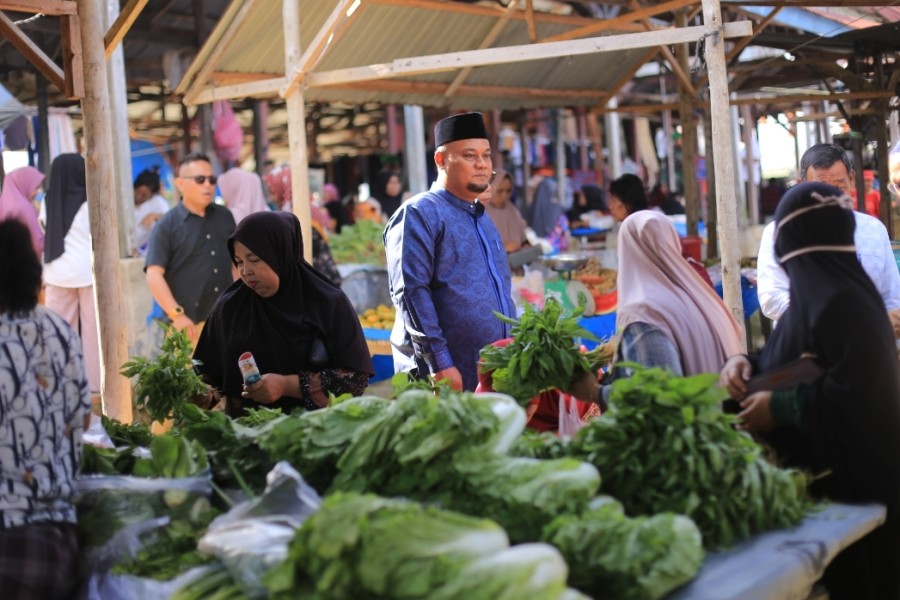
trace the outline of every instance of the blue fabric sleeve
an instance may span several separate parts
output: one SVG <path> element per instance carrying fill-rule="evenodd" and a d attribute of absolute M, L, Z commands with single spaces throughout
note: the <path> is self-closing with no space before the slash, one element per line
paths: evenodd
<path fill-rule="evenodd" d="M 411 338 L 416 354 L 424 360 L 432 373 L 453 367 L 454 363 L 439 323 L 430 288 L 433 273 L 437 233 L 433 228 L 439 224 L 428 222 L 419 210 L 405 210 L 402 219 L 389 225 L 385 237 L 388 258 L 396 263 L 389 268 L 392 279 L 391 284 L 395 303 L 399 308 L 406 328 Z"/>
<path fill-rule="evenodd" d="M 680 377 L 684 374 L 679 353 L 674 343 L 659 329 L 645 323 L 637 322 L 628 325 L 622 333 L 620 344 L 620 356 L 622 361 L 637 363 L 647 367 L 657 367 L 669 370 Z"/>

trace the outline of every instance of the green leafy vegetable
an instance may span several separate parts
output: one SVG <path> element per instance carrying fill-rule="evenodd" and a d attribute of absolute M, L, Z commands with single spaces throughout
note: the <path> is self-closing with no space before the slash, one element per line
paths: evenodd
<path fill-rule="evenodd" d="M 656 600 L 693 578 L 701 567 L 704 555 L 699 531 L 693 522 L 685 517 L 668 513 L 645 517 L 629 518 L 624 514 L 621 504 L 610 498 L 598 498 L 592 504 L 592 509 L 581 515 L 567 515 L 556 518 L 544 531 L 544 540 L 554 545 L 562 552 L 570 569 L 570 584 L 598 599 L 633 600 Z"/>
<path fill-rule="evenodd" d="M 468 600 L 559 600 L 566 590 L 567 566 L 558 550 L 546 544 L 533 543 L 515 546 L 491 555 L 478 558 L 461 570 L 460 574 L 431 596 L 431 600 L 455 600 L 464 598 Z"/>
<path fill-rule="evenodd" d="M 329 237 L 329 244 L 334 260 L 339 264 L 368 264 L 382 266 L 386 265 L 386 255 L 382 239 L 383 225 L 369 220 L 359 220 L 353 225 L 343 227 L 340 234 L 335 234 Z"/>
<path fill-rule="evenodd" d="M 173 520 L 163 527 L 151 531 L 141 536 L 143 546 L 134 557 L 116 564 L 111 571 L 116 574 L 126 574 L 163 581 L 171 580 L 191 568 L 212 562 L 213 558 L 198 551 L 197 546 L 198 540 L 205 532 L 209 524 L 219 513 L 211 508 L 208 501 L 203 497 L 194 499 L 195 505 L 182 518 Z"/>
<path fill-rule="evenodd" d="M 453 464 L 455 478 L 460 482 L 460 490 L 442 498 L 446 506 L 464 513 L 493 519 L 503 526 L 514 543 L 539 540 L 543 527 L 558 515 L 579 513 L 586 508 L 600 486 L 600 475 L 592 465 L 572 458 L 549 460 L 503 456 L 490 456 L 476 450 L 455 457 Z"/>
<path fill-rule="evenodd" d="M 182 415 L 182 423 L 178 431 L 180 435 L 203 446 L 208 453 L 214 480 L 220 487 L 234 489 L 239 488 L 252 497 L 265 489 L 266 475 L 275 462 L 260 446 L 258 438 L 288 417 L 280 415 L 280 411 L 267 409 L 251 410 L 249 414 L 236 420 L 230 419 L 225 413 L 218 411 L 205 411 L 194 405 L 185 405 Z"/>
<path fill-rule="evenodd" d="M 152 421 L 163 422 L 171 418 L 179 423 L 184 405 L 193 397 L 207 392 L 207 386 L 194 371 L 192 357 L 193 348 L 185 332 L 161 323 L 165 331 L 165 338 L 162 344 L 160 354 L 151 359 L 144 357 L 138 357 L 122 364 L 122 374 L 128 377 L 137 377 L 134 402 L 136 408 L 147 411 Z"/>
<path fill-rule="evenodd" d="M 576 375 L 581 372 L 594 372 L 609 359 L 606 346 L 600 346 L 589 352 L 580 352 L 581 339 L 597 341 L 596 337 L 577 323 L 584 309 L 583 304 L 567 315 L 556 300 L 548 298 L 543 309 L 539 311 L 527 303 L 524 313 L 518 321 L 506 317 L 499 313 L 494 312 L 501 320 L 512 325 L 512 342 L 502 347 L 487 345 L 480 352 L 481 362 L 479 367 L 482 373 L 492 373 L 492 386 L 495 391 L 510 395 L 524 406 L 543 391 L 551 389 L 568 389 Z"/>
<path fill-rule="evenodd" d="M 810 507 L 805 497 L 805 477 L 797 471 L 780 469 L 764 460 L 759 446 L 749 435 L 735 430 L 736 417 L 722 413 L 721 404 L 728 394 L 718 386 L 715 373 L 681 378 L 659 369 L 637 369 L 631 378 L 617 380 L 612 387 L 609 411 L 583 428 L 569 446 L 570 455 L 592 462 L 604 476 L 603 490 L 622 502 L 629 515 L 645 515 L 668 512 L 688 515 L 698 524 L 707 548 L 726 547 L 759 531 L 794 526 Z"/>
<path fill-rule="evenodd" d="M 378 599 L 400 598 L 411 600 L 432 598 L 437 590 L 458 578 L 461 571 L 477 558 L 489 556 L 508 548 L 508 540 L 502 529 L 494 523 L 408 501 L 383 499 L 375 496 L 337 493 L 326 498 L 320 510 L 309 518 L 298 530 L 290 547 L 287 560 L 264 576 L 264 581 L 274 600 L 313 597 L 321 600 L 357 598 Z"/>
<path fill-rule="evenodd" d="M 267 454 L 271 461 L 286 460 L 300 472 L 308 483 L 320 493 L 329 489 L 337 473 L 337 462 L 364 425 L 378 418 L 392 405 L 391 401 L 372 396 L 349 399 L 321 410 L 292 414 L 277 422 L 260 436 L 259 445 Z"/>
<path fill-rule="evenodd" d="M 102 425 L 107 434 L 116 446 L 125 446 L 148 447 L 153 437 L 149 427 L 142 423 L 125 424 L 115 419 L 102 415 L 101 420 Z"/>

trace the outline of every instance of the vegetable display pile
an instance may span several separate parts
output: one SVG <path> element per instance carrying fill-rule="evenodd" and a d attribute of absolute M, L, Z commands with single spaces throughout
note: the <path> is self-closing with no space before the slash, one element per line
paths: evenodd
<path fill-rule="evenodd" d="M 343 227 L 340 234 L 335 234 L 329 237 L 329 244 L 334 260 L 339 264 L 368 264 L 380 266 L 386 265 L 386 256 L 382 239 L 383 225 L 367 220 L 361 220 L 352 225 Z"/>
<path fill-rule="evenodd" d="M 556 300 L 548 298 L 543 309 L 539 311 L 527 303 L 524 313 L 518 321 L 495 312 L 499 319 L 512 325 L 512 342 L 503 347 L 487 346 L 480 351 L 481 362 L 479 368 L 482 373 L 492 373 L 492 386 L 495 391 L 510 395 L 524 406 L 543 391 L 550 389 L 568 389 L 577 374 L 583 372 L 594 372 L 611 358 L 604 344 L 589 352 L 581 352 L 580 339 L 598 341 L 596 337 L 577 323 L 584 309 L 582 305 L 567 315 Z"/>
<path fill-rule="evenodd" d="M 594 466 L 574 459 L 544 460 L 510 457 L 505 454 L 524 427 L 524 415 L 511 399 L 501 395 L 442 392 L 438 397 L 421 389 L 404 393 L 379 416 L 361 428 L 337 463 L 339 473 L 332 486 L 333 490 L 376 493 L 386 496 L 402 496 L 428 502 L 437 502 L 447 508 L 476 516 L 494 519 L 504 527 L 512 540 L 518 542 L 538 540 L 543 526 L 559 514 L 574 513 L 586 506 L 599 487 L 600 479 Z"/>
<path fill-rule="evenodd" d="M 239 488 L 249 495 L 254 495 L 264 490 L 266 474 L 275 463 L 259 446 L 259 439 L 262 433 L 274 427 L 278 421 L 285 419 L 279 411 L 262 408 L 249 410 L 247 416 L 232 421 L 225 413 L 217 411 L 204 411 L 189 403 L 183 407 L 182 422 L 179 431 L 182 436 L 202 445 L 208 452 L 214 479 L 220 487 L 232 489 Z"/>
<path fill-rule="evenodd" d="M 672 512 L 690 516 L 701 530 L 706 548 L 726 547 L 753 534 L 771 529 L 791 527 L 800 521 L 810 506 L 805 496 L 805 478 L 800 472 L 777 468 L 763 458 L 760 447 L 749 435 L 735 430 L 736 417 L 721 412 L 721 403 L 728 395 L 716 384 L 717 375 L 709 374 L 681 378 L 661 370 L 638 368 L 632 377 L 613 382 L 609 411 L 583 428 L 568 447 L 570 455 L 589 461 L 604 475 L 603 491 L 620 500 L 629 515 L 649 515 Z"/>
<path fill-rule="evenodd" d="M 259 440 L 260 447 L 274 459 L 287 461 L 299 471 L 310 485 L 322 494 L 329 489 L 336 474 L 338 461 L 360 429 L 386 411 L 391 404 L 389 400 L 376 397 L 359 397 L 345 400 L 326 409 L 291 415 L 273 425 Z"/>
<path fill-rule="evenodd" d="M 338 493 L 327 498 L 320 509 L 297 530 L 286 561 L 269 572 L 264 579 L 273 599 L 306 598 L 343 600 L 349 598 L 387 599 L 512 598 L 527 598 L 535 600 L 557 600 L 565 593 L 567 569 L 558 551 L 548 546 L 538 544 L 521 547 L 511 553 L 506 535 L 495 523 L 403 500 L 391 500 L 374 496 Z"/>
<path fill-rule="evenodd" d="M 161 516 L 170 516 L 172 520 L 186 519 L 194 524 L 209 507 L 209 502 L 195 488 L 202 487 L 202 478 L 209 468 L 205 452 L 200 445 L 180 437 L 163 435 L 154 437 L 150 445 L 151 456 L 147 458 L 130 457 L 130 473 L 111 477 L 107 475 L 82 478 L 79 482 L 80 491 L 76 504 L 78 516 L 77 530 L 82 543 L 87 546 L 103 546 L 120 530 L 128 526 L 141 524 Z M 85 452 L 89 454 L 98 451 L 85 446 Z M 111 451 L 99 451 L 106 458 Z M 191 478 L 199 480 L 198 484 L 191 484 Z"/>

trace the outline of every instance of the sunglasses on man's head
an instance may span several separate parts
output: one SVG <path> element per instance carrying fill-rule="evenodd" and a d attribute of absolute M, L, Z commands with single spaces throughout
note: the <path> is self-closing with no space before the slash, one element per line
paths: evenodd
<path fill-rule="evenodd" d="M 207 176 L 205 175 L 197 175 L 193 176 L 179 176 L 179 178 L 184 179 L 188 179 L 192 180 L 199 185 L 204 184 L 208 180 L 211 185 L 215 185 L 217 181 L 217 177 L 214 175 Z"/>

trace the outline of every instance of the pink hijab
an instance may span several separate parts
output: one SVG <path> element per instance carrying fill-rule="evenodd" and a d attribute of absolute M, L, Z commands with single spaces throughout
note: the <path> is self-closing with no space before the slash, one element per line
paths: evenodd
<path fill-rule="evenodd" d="M 256 212 L 269 210 L 264 194 L 260 177 L 254 173 L 246 172 L 236 167 L 229 170 L 218 178 L 218 186 L 227 207 L 231 210 L 236 224 L 240 223 L 247 215 Z"/>
<path fill-rule="evenodd" d="M 683 258 L 677 233 L 668 217 L 655 211 L 646 210 L 633 213 L 623 221 L 618 236 L 619 269 L 617 283 L 618 294 L 617 329 L 621 332 L 629 323 L 642 322 L 660 329 L 678 348 L 685 375 L 718 372 L 728 357 L 741 352 L 739 327 L 717 294 Z"/>
<path fill-rule="evenodd" d="M 45 177 L 37 168 L 26 166 L 12 171 L 5 176 L 0 197 L 0 220 L 15 218 L 27 225 L 31 233 L 33 246 L 37 255 L 43 256 L 44 234 L 39 224 L 37 211 L 29 197 L 43 181 Z"/>

